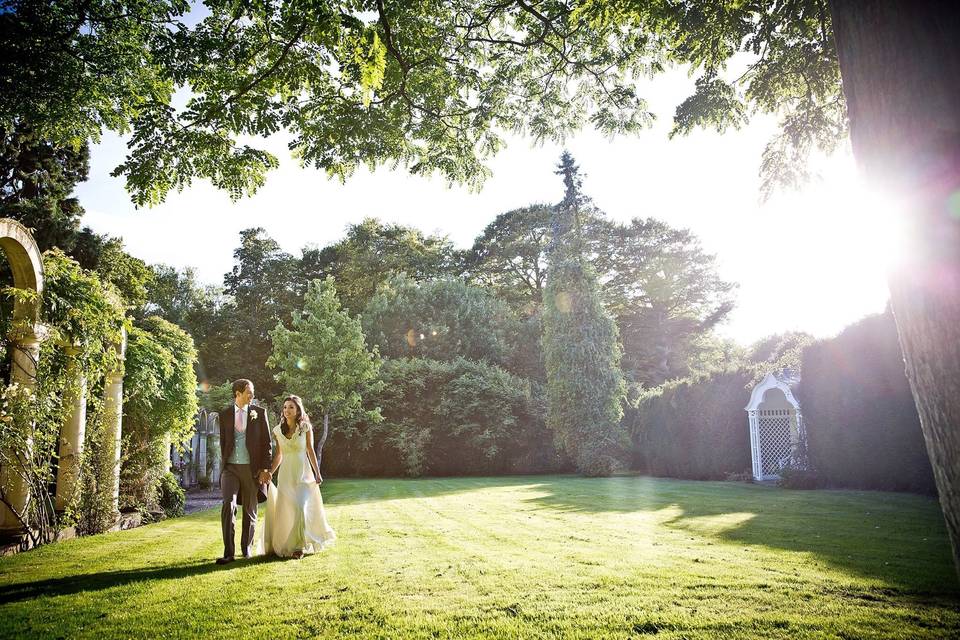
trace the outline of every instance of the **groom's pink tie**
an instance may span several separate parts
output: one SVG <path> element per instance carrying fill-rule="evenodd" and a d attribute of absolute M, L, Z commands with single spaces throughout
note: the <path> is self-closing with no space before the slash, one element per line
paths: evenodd
<path fill-rule="evenodd" d="M 235 411 L 235 430 L 239 433 L 244 433 L 245 429 L 242 411 Z"/>

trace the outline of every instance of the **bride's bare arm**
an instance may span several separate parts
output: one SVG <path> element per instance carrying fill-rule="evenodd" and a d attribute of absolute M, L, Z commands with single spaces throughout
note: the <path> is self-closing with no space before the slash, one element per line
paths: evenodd
<path fill-rule="evenodd" d="M 282 452 L 280 447 L 280 443 L 275 439 L 273 445 L 274 453 L 270 471 L 271 476 L 275 474 L 282 461 Z"/>
<path fill-rule="evenodd" d="M 319 465 L 314 448 L 312 428 L 306 431 L 306 449 L 307 455 L 315 475 L 316 480 L 318 484 L 322 483 L 322 477 L 319 471 Z"/>

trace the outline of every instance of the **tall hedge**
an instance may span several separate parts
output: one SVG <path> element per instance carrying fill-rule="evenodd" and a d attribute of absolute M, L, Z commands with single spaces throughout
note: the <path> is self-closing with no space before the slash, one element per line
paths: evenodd
<path fill-rule="evenodd" d="M 754 374 L 746 370 L 734 370 L 697 379 L 686 379 L 667 383 L 642 395 L 636 406 L 628 409 L 625 421 L 633 436 L 633 468 L 652 475 L 692 479 L 724 479 L 730 474 L 751 472 L 749 429 L 745 408 L 751 392 L 746 388 Z"/>
<path fill-rule="evenodd" d="M 379 476 L 466 475 L 549 472 L 563 469 L 563 462 L 552 446 L 552 436 L 543 423 L 544 408 L 541 395 L 529 382 L 494 366 L 461 358 L 446 362 L 421 358 L 384 359 L 380 375 L 383 384 L 364 400 L 380 408 L 383 418 L 380 423 L 359 421 L 331 432 L 331 448 L 323 463 L 331 475 L 350 474 Z"/>
<path fill-rule="evenodd" d="M 802 380 L 798 393 L 808 434 L 810 460 L 825 483 L 830 486 L 929 493 L 934 495 L 936 490 L 913 398 L 907 381 L 893 317 L 889 312 L 869 317 L 849 327 L 835 338 L 815 343 L 804 350 L 802 361 Z"/>

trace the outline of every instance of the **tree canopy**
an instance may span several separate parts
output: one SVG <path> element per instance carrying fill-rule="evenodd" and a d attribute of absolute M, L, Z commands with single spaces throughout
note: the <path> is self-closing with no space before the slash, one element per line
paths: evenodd
<path fill-rule="evenodd" d="M 266 136 L 284 129 L 291 135 L 290 146 L 303 162 L 344 178 L 360 165 L 399 164 L 418 174 L 439 173 L 450 181 L 478 185 L 488 172 L 482 161 L 503 146 L 502 132 L 524 132 L 537 139 L 555 139 L 588 123 L 608 134 L 639 129 L 651 120 L 644 103 L 634 91 L 631 73 L 647 70 L 659 56 L 652 40 L 644 33 L 599 17 L 604 9 L 566 3 L 470 2 L 386 3 L 382 0 L 314 3 L 297 0 L 263 4 L 210 1 L 197 21 L 184 0 L 149 0 L 132 5 L 108 0 L 70 5 L 32 0 L 4 1 L 0 77 L 23 89 L 0 98 L 0 127 L 27 119 L 45 139 L 76 146 L 99 137 L 104 129 L 131 133 L 129 157 L 115 172 L 125 177 L 135 204 L 160 203 L 170 189 L 180 189 L 196 178 L 207 178 L 236 197 L 256 190 L 278 160 L 266 151 L 239 143 L 238 136 Z M 182 109 L 173 93 L 182 86 L 190 91 Z"/>
<path fill-rule="evenodd" d="M 494 221 L 487 225 L 470 250 L 465 253 L 464 268 L 469 277 L 480 285 L 492 288 L 498 296 L 531 312 L 541 305 L 546 280 L 547 264 L 546 254 L 550 239 L 550 221 L 553 213 L 551 205 L 535 204 L 498 215 Z"/>
<path fill-rule="evenodd" d="M 615 317 L 624 351 L 623 368 L 634 382 L 650 388 L 666 380 L 687 375 L 693 367 L 699 366 L 714 348 L 707 336 L 732 311 L 734 285 L 718 277 L 715 258 L 703 250 L 697 237 L 688 230 L 675 228 L 654 218 L 635 218 L 625 225 L 608 220 L 599 209 L 584 200 L 580 208 L 582 254 L 595 270 L 605 308 Z M 552 242 L 554 206 L 533 205 L 501 214 L 485 228 L 465 257 L 465 278 L 487 288 L 527 316 L 539 312 L 549 272 L 548 250 Z"/>
<path fill-rule="evenodd" d="M 458 269 L 456 251 L 447 237 L 426 234 L 409 226 L 385 223 L 373 218 L 366 218 L 362 222 L 349 226 L 345 237 L 340 241 L 321 249 L 313 247 L 304 248 L 300 261 L 301 277 L 304 284 L 316 278 L 335 277 L 339 301 L 351 313 L 356 314 L 361 312 L 381 285 L 393 276 L 404 274 L 417 281 L 457 274 Z"/>
<path fill-rule="evenodd" d="M 624 351 L 623 367 L 634 381 L 647 387 L 656 386 L 672 378 L 685 376 L 712 346 L 703 341 L 719 323 L 724 320 L 733 308 L 733 284 L 722 280 L 717 273 L 714 256 L 703 251 L 697 237 L 688 230 L 674 228 L 658 220 L 634 218 L 628 225 L 608 225 L 603 262 L 607 266 L 601 275 L 606 306 L 616 318 Z"/>
<path fill-rule="evenodd" d="M 272 349 L 270 333 L 278 322 L 289 324 L 292 312 L 302 303 L 302 285 L 297 277 L 297 266 L 295 258 L 281 249 L 278 243 L 261 228 L 241 230 L 239 246 L 234 250 L 234 268 L 224 276 L 224 292 L 227 297 L 217 310 L 221 318 L 213 337 L 218 349 L 212 351 L 202 350 L 201 355 L 212 381 L 220 383 L 220 378 L 233 379 L 242 376 L 250 378 L 261 397 L 271 398 L 283 391 L 274 378 L 274 372 L 266 365 Z"/>
<path fill-rule="evenodd" d="M 516 348 L 515 340 L 519 330 L 519 324 L 510 307 L 486 290 L 449 279 L 418 283 L 410 278 L 399 276 L 390 280 L 370 302 L 363 313 L 362 322 L 368 342 L 377 346 L 385 358 L 420 357 L 448 361 L 461 357 L 507 368 Z"/>

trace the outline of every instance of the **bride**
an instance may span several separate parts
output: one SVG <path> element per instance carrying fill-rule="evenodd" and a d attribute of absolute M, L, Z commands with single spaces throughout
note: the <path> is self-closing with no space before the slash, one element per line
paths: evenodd
<path fill-rule="evenodd" d="M 313 444 L 312 428 L 300 397 L 292 395 L 284 399 L 281 422 L 272 431 L 276 443 L 270 472 L 272 476 L 280 468 L 277 486 L 269 485 L 262 544 L 264 553 L 299 559 L 305 554 L 321 550 L 335 540 L 335 534 L 327 521 L 319 486 L 322 481 Z"/>

